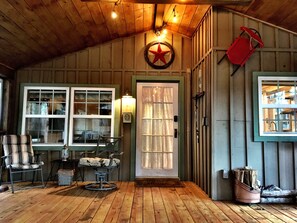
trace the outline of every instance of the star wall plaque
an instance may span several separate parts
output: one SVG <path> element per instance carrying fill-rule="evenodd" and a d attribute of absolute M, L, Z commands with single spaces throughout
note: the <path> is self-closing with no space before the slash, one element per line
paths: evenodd
<path fill-rule="evenodd" d="M 144 52 L 144 56 L 147 63 L 152 67 L 156 69 L 164 69 L 170 66 L 174 60 L 175 55 L 173 47 L 168 43 L 166 42 L 154 42 L 156 41 L 149 43 L 146 47 Z"/>

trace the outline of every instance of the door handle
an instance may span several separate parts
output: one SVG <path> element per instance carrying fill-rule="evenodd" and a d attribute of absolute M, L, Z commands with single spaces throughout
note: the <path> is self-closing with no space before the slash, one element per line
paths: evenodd
<path fill-rule="evenodd" d="M 177 138 L 178 134 L 178 133 L 177 129 L 174 129 L 174 138 Z"/>

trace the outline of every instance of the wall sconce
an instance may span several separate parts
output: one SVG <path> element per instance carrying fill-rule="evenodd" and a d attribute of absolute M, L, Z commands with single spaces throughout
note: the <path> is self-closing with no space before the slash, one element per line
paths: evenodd
<path fill-rule="evenodd" d="M 132 114 L 134 110 L 135 106 L 135 98 L 134 98 L 130 95 L 127 92 L 122 98 L 122 109 L 123 123 L 131 123 L 132 121 Z"/>

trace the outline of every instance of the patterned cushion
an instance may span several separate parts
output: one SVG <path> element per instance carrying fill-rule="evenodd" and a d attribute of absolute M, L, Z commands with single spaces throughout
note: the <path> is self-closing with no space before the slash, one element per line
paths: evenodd
<path fill-rule="evenodd" d="M 8 168 L 10 167 L 18 169 L 26 169 L 37 168 L 41 165 L 43 165 L 43 162 L 39 163 L 35 163 L 34 156 L 34 152 L 32 146 L 31 136 L 29 135 L 4 135 L 3 138 L 3 142 L 2 140 L 3 145 L 4 155 L 9 157 L 5 158 L 6 167 Z"/>
<path fill-rule="evenodd" d="M 102 158 L 96 157 L 94 158 L 86 157 L 84 158 L 80 158 L 79 163 L 80 166 L 100 167 L 108 167 L 109 165 L 112 167 L 116 167 L 120 164 L 120 160 L 115 158 L 112 159 L 112 163 L 110 164 L 110 159 L 106 158 Z"/>

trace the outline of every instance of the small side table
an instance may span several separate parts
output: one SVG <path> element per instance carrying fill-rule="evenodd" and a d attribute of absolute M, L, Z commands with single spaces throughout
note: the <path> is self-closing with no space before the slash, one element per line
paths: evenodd
<path fill-rule="evenodd" d="M 74 179 L 72 180 L 76 180 L 77 183 L 78 175 L 79 173 L 80 178 L 83 180 L 82 174 L 80 169 L 78 167 L 79 159 L 68 159 L 65 161 L 61 159 L 51 160 L 51 169 L 46 182 L 46 185 L 48 181 L 53 180 L 51 181 L 57 180 L 57 173 L 59 169 L 73 169 L 74 171 Z"/>

